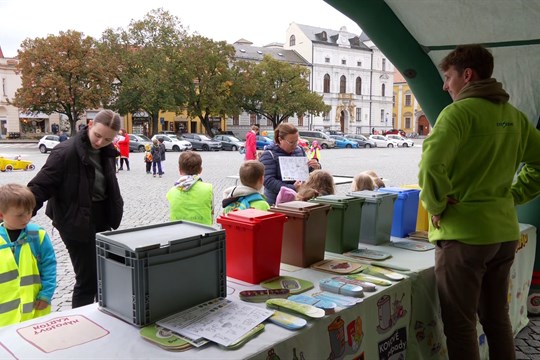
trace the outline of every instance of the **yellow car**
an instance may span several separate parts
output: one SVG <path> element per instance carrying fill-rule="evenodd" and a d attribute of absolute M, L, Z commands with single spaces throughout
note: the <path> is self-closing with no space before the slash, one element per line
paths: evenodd
<path fill-rule="evenodd" d="M 30 170 L 30 171 L 35 169 L 35 167 L 32 163 L 31 161 L 25 161 L 20 159 L 20 156 L 18 156 L 14 159 L 9 159 L 4 157 L 0 157 L 0 171 L 7 172 L 9 172 L 15 170 L 26 170 L 24 171 Z"/>

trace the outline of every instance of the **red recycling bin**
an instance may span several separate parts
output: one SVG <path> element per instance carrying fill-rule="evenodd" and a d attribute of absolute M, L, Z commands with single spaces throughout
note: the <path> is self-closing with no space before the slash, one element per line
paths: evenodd
<path fill-rule="evenodd" d="M 287 219 L 285 215 L 253 209 L 234 211 L 218 217 L 216 221 L 221 224 L 226 234 L 226 270 L 227 276 L 254 284 L 279 276 L 281 258 L 283 231 L 283 226 Z"/>

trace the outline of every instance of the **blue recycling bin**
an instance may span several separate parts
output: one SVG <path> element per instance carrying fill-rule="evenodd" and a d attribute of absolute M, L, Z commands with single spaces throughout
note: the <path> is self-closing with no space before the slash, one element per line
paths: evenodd
<path fill-rule="evenodd" d="M 391 232 L 391 236 L 403 238 L 408 236 L 408 234 L 415 231 L 418 213 L 418 206 L 420 190 L 395 187 L 384 187 L 386 188 L 381 188 L 377 191 L 388 193 L 392 193 L 397 195 L 397 199 L 394 203 L 394 209 Z"/>

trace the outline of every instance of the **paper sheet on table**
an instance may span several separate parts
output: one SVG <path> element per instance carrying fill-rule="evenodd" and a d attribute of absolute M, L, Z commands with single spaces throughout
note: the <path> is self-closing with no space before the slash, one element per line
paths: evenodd
<path fill-rule="evenodd" d="M 193 338 L 202 337 L 225 346 L 229 346 L 248 332 L 273 314 L 273 311 L 251 305 L 245 304 L 240 301 L 235 301 L 227 299 L 219 298 L 204 303 L 163 319 L 157 322 L 158 325 L 183 335 L 184 334 Z"/>
<path fill-rule="evenodd" d="M 307 157 L 281 156 L 279 158 L 280 172 L 281 170 L 282 181 L 305 181 L 308 179 L 309 175 L 308 161 Z"/>

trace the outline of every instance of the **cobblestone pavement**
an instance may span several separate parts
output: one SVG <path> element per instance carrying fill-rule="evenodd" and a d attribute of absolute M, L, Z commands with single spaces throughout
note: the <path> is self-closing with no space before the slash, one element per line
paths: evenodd
<path fill-rule="evenodd" d="M 167 159 L 163 164 L 165 174 L 159 179 L 145 173 L 142 153 L 131 153 L 130 158 L 131 170 L 118 172 L 118 178 L 125 204 L 123 220 L 120 229 L 144 226 L 168 221 L 168 204 L 165 195 L 178 176 L 177 163 L 179 153 L 167 152 Z M 321 155 L 323 168 L 337 175 L 353 175 L 361 171 L 372 169 L 387 180 L 387 186 L 395 186 L 417 183 L 417 172 L 421 151 L 421 140 L 415 138 L 416 146 L 412 148 L 382 149 L 343 149 L 323 150 Z M 220 212 L 222 195 L 224 189 L 235 184 L 235 180 L 227 177 L 238 173 L 238 169 L 243 160 L 243 156 L 236 152 L 197 152 L 203 157 L 203 180 L 212 183 L 214 188 L 214 205 L 216 217 Z M 74 276 L 68 254 L 56 230 L 52 227 L 42 208 L 33 220 L 47 230 L 55 248 L 58 264 L 57 270 L 58 284 L 52 303 L 53 310 L 58 311 L 71 309 L 71 295 L 74 282 Z M 35 144 L 9 144 L 1 143 L 0 154 L 9 157 L 21 154 L 24 159 L 33 161 L 37 171 L 0 173 L 0 184 L 12 182 L 26 184 L 44 164 L 48 155 L 40 154 Z M 540 317 L 531 317 L 529 326 L 522 330 L 516 338 L 516 351 L 517 359 L 540 359 Z M 343 194 L 350 189 L 348 185 L 338 185 L 337 194 Z"/>

